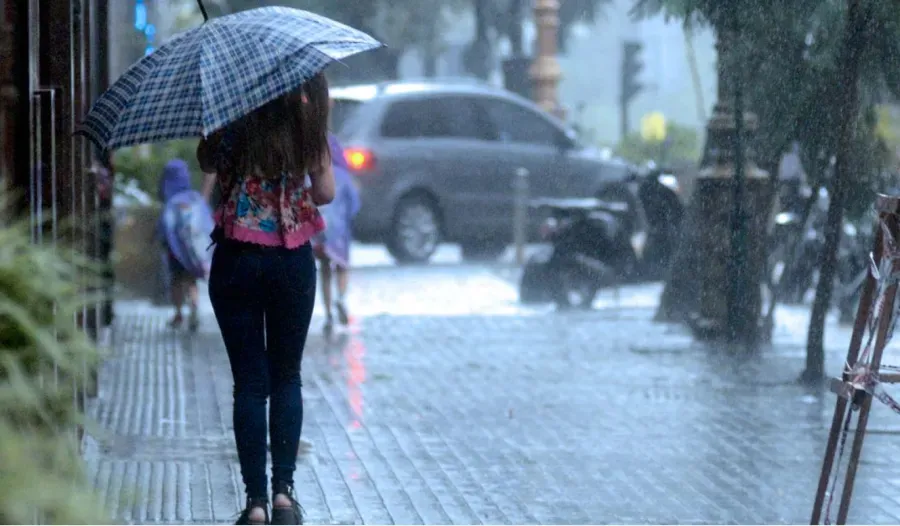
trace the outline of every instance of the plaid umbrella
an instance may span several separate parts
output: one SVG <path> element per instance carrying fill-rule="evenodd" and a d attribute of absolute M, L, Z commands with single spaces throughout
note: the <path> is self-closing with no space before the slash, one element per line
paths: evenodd
<path fill-rule="evenodd" d="M 357 53 L 381 47 L 381 43 L 364 33 L 324 17 L 296 9 L 281 7 L 264 7 L 217 18 L 178 35 L 130 67 L 95 103 L 77 132 L 87 136 L 105 150 L 132 145 L 181 138 L 205 136 L 298 87 L 321 71 L 329 64 Z"/>

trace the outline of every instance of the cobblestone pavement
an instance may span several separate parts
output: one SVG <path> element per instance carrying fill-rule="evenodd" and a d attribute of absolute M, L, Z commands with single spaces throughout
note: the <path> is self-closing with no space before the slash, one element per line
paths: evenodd
<path fill-rule="evenodd" d="M 353 328 L 329 341 L 313 333 L 304 362 L 305 438 L 312 445 L 298 460 L 297 487 L 311 523 L 806 523 L 835 398 L 792 383 L 802 367 L 804 315 L 795 311 L 782 312 L 775 345 L 754 356 L 734 356 L 725 349 L 699 346 L 679 329 L 650 322 L 659 286 L 631 287 L 603 296 L 592 313 L 565 313 L 517 307 L 510 272 L 475 266 L 357 270 L 351 304 L 358 314 Z M 90 409 L 102 430 L 85 444 L 90 476 L 118 521 L 152 523 L 233 521 L 244 498 L 231 430 L 230 373 L 213 318 L 205 314 L 203 332 L 192 337 L 165 330 L 166 311 L 133 302 L 120 305 L 112 352 L 101 373 L 101 393 Z M 873 413 L 850 518 L 857 522 L 900 523 L 900 468 L 887 457 L 900 439 L 900 418 L 879 406 Z M 830 328 L 829 370 L 836 371 L 848 337 L 847 330 Z"/>

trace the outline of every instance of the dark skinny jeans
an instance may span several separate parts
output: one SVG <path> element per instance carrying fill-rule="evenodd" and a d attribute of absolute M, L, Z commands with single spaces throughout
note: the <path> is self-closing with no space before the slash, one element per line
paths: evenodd
<path fill-rule="evenodd" d="M 210 297 L 229 358 L 234 380 L 234 430 L 240 465 L 248 498 L 267 498 L 266 471 L 266 401 L 269 397 L 269 432 L 273 465 L 271 481 L 292 484 L 303 418 L 300 367 L 315 300 L 316 271 L 310 244 L 294 249 L 261 246 L 221 240 L 215 249 L 209 281 Z"/>

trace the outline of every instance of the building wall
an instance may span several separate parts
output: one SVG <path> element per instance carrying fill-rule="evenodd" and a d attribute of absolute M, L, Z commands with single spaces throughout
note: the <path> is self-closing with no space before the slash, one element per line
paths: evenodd
<path fill-rule="evenodd" d="M 11 171 L 13 167 L 12 148 L 11 140 L 13 128 L 12 113 L 14 109 L 16 91 L 13 82 L 13 26 L 8 21 L 6 0 L 0 0 L 0 190 L 1 192 L 11 177 Z"/>
<path fill-rule="evenodd" d="M 143 56 L 149 42 L 157 46 L 178 32 L 184 24 L 198 24 L 202 22 L 200 15 L 195 13 L 191 16 L 196 6 L 196 0 L 143 0 L 147 10 L 147 22 L 154 26 L 156 33 L 151 40 L 135 27 L 135 0 L 115 0 L 109 2 L 109 12 L 108 23 L 111 43 L 109 58 L 110 78 L 114 79 L 121 75 L 128 67 Z"/>
<path fill-rule="evenodd" d="M 0 64 L 12 66 L 12 76 L 3 87 L 8 93 L 15 89 L 15 102 L 2 106 L 2 136 L 0 156 L 4 161 L 4 175 L 21 215 L 31 219 L 33 240 L 40 243 L 63 242 L 84 253 L 91 254 L 95 246 L 93 229 L 96 198 L 89 171 L 94 153 L 87 140 L 72 134 L 86 113 L 93 98 L 105 85 L 105 66 L 102 59 L 106 36 L 105 0 L 5 0 L 0 21 L 9 24 L 12 30 L 0 57 Z M 95 320 L 87 307 L 78 322 L 83 328 L 96 329 Z M 65 228 L 67 224 L 83 227 L 72 231 Z"/>

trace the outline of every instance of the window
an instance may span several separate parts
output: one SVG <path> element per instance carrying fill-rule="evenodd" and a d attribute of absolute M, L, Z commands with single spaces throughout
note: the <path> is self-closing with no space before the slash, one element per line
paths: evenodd
<path fill-rule="evenodd" d="M 440 98 L 416 99 L 397 101 L 389 108 L 381 128 L 382 136 L 389 138 L 458 138 L 488 140 L 493 136 L 490 124 L 479 112 L 473 100 L 465 97 L 449 96 Z"/>
<path fill-rule="evenodd" d="M 497 131 L 499 141 L 550 146 L 556 146 L 559 142 L 561 131 L 541 115 L 532 110 L 522 106 L 501 100 L 493 99 L 484 101 L 489 117 Z"/>
<path fill-rule="evenodd" d="M 333 105 L 330 111 L 331 121 L 331 129 L 334 131 L 339 132 L 351 117 L 356 110 L 358 108 L 362 105 L 361 101 L 349 99 L 333 99 Z"/>
<path fill-rule="evenodd" d="M 424 137 L 429 135 L 429 130 L 432 126 L 430 115 L 426 101 L 418 100 L 406 100 L 396 102 L 390 106 L 382 122 L 381 135 L 387 138 L 405 138 Z"/>

